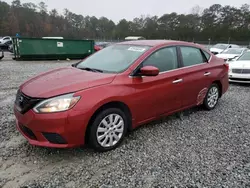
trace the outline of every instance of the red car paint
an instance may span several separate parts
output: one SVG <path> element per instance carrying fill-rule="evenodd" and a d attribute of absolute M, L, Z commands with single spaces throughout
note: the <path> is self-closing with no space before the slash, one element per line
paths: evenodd
<path fill-rule="evenodd" d="M 94 50 L 97 51 L 101 50 L 103 48 L 97 45 L 94 45 Z"/>
<path fill-rule="evenodd" d="M 121 102 L 129 108 L 132 118 L 132 130 L 140 125 L 167 115 L 201 104 L 210 85 L 214 82 L 218 83 L 221 87 L 221 96 L 227 91 L 229 86 L 228 81 L 228 68 L 223 61 L 199 45 L 185 42 L 161 40 L 141 40 L 139 41 L 129 41 L 117 44 L 122 45 L 130 44 L 133 45 L 147 45 L 152 47 L 142 55 L 127 69 L 124 72 L 116 74 L 107 74 L 95 72 L 90 72 L 71 67 L 62 68 L 50 71 L 39 75 L 29 80 L 20 86 L 20 90 L 24 95 L 34 98 L 45 99 L 64 94 L 75 92 L 74 96 L 81 96 L 80 100 L 74 107 L 67 111 L 54 113 L 38 114 L 32 108 L 23 114 L 19 113 L 15 104 L 14 111 L 16 118 L 17 128 L 32 145 L 51 147 L 63 148 L 80 146 L 85 144 L 85 136 L 87 126 L 91 126 L 90 120 L 94 113 L 104 105 L 111 102 Z M 182 67 L 157 76 L 139 77 L 133 77 L 129 76 L 134 69 L 146 58 L 157 50 L 169 46 L 183 46 L 183 45 L 202 49 L 210 55 L 210 62 L 188 67 Z M 64 144 L 51 143 L 45 137 L 43 133 L 55 133 L 61 136 L 67 142 Z M 23 125 L 34 133 L 35 139 L 33 138 L 23 130 Z M 183 79 L 183 83 L 173 84 L 174 80 Z M 208 72 L 212 74 L 208 76 L 203 76 Z M 146 69 L 143 71 L 150 71 Z"/>

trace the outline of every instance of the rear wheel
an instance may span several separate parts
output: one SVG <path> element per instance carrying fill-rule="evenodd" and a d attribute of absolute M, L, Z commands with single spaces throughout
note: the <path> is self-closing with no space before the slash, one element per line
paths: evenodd
<path fill-rule="evenodd" d="M 128 125 L 128 121 L 125 113 L 121 110 L 117 108 L 110 108 L 102 111 L 98 114 L 94 120 L 92 125 L 90 125 L 89 138 L 89 143 L 92 148 L 98 151 L 108 151 L 114 149 L 119 146 L 123 139 L 127 131 Z"/>
<path fill-rule="evenodd" d="M 219 86 L 215 83 L 211 85 L 208 91 L 204 100 L 204 104 L 203 102 L 205 108 L 208 110 L 210 110 L 214 109 L 218 102 L 219 98 L 220 91 Z"/>

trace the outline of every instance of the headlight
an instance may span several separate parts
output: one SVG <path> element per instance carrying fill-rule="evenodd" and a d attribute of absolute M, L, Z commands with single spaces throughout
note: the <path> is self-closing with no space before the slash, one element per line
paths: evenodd
<path fill-rule="evenodd" d="M 70 109 L 79 101 L 80 97 L 81 96 L 73 97 L 74 93 L 72 94 L 68 94 L 52 98 L 48 99 L 45 100 L 37 104 L 33 109 L 36 113 L 45 113 L 60 112 L 65 111 Z"/>

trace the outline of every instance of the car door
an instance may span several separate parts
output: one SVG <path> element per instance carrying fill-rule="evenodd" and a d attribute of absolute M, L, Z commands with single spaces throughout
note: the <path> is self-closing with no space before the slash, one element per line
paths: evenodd
<path fill-rule="evenodd" d="M 181 76 L 183 79 L 183 84 L 184 89 L 182 101 L 182 106 L 183 108 L 196 105 L 202 103 L 205 96 L 212 81 L 211 80 L 211 75 L 213 74 L 213 70 L 212 66 L 209 65 L 210 54 L 196 47 L 188 46 L 179 46 L 178 49 L 180 50 L 182 66 L 182 71 Z"/>
<path fill-rule="evenodd" d="M 165 47 L 154 52 L 145 60 L 141 64 L 139 67 L 148 66 L 154 66 L 158 68 L 160 72 L 158 76 L 150 77 L 142 76 L 144 77 L 133 77 L 132 85 L 136 90 L 136 94 L 134 97 L 134 102 L 135 108 L 140 109 L 136 112 L 137 122 L 139 123 L 143 122 L 155 117 L 175 110 L 181 108 L 181 104 L 180 97 L 182 95 L 181 91 L 182 81 L 179 75 L 179 60 L 177 56 L 177 47 Z"/>

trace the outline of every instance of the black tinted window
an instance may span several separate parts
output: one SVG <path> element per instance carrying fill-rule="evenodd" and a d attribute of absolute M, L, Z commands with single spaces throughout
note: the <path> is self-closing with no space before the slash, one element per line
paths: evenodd
<path fill-rule="evenodd" d="M 204 60 L 202 55 L 200 51 L 200 49 L 192 47 L 180 47 L 182 55 L 183 60 L 183 64 L 186 68 L 186 66 L 190 66 L 199 64 L 204 63 Z"/>
<path fill-rule="evenodd" d="M 161 49 L 153 53 L 149 58 L 144 61 L 143 66 L 145 66 L 149 65 L 157 67 L 161 73 L 162 72 L 172 70 L 177 68 L 178 66 L 177 56 L 176 47 L 166 47 L 168 48 Z"/>

